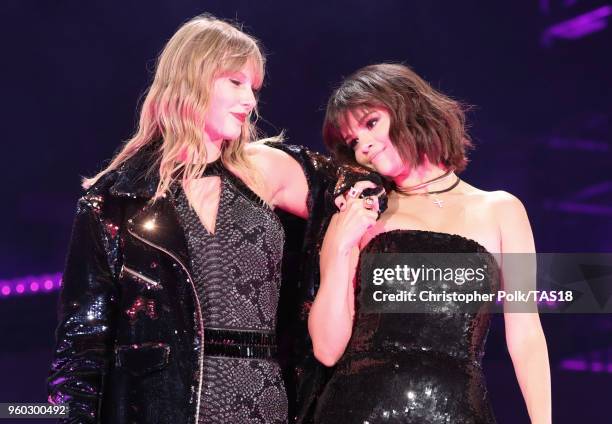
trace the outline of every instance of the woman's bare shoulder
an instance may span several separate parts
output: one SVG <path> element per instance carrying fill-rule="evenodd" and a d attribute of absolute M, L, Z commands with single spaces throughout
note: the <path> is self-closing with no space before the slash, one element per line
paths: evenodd
<path fill-rule="evenodd" d="M 245 148 L 245 152 L 249 160 L 262 171 L 275 173 L 281 169 L 292 164 L 295 160 L 288 154 L 281 150 L 259 142 L 254 142 L 246 144 Z"/>
<path fill-rule="evenodd" d="M 507 191 L 501 190 L 489 191 L 483 190 L 464 182 L 464 194 L 470 197 L 470 201 L 474 202 L 475 201 L 485 206 L 493 207 L 494 209 L 506 207 L 523 207 L 522 202 L 515 196 Z"/>
<path fill-rule="evenodd" d="M 514 225 L 514 223 L 524 221 L 528 218 L 525 207 L 519 198 L 504 190 L 486 191 L 467 184 L 464 193 L 467 197 L 466 199 L 468 203 L 473 209 L 478 212 L 479 217 L 489 222 L 496 222 L 500 228 Z"/>
<path fill-rule="evenodd" d="M 308 213 L 306 203 L 308 192 L 308 184 L 301 166 L 296 160 L 287 153 L 279 149 L 260 143 L 250 143 L 246 149 L 247 156 L 251 162 L 260 172 L 263 176 L 270 196 L 270 202 L 274 207 L 278 207 L 288 212 L 301 217 L 306 217 Z"/>

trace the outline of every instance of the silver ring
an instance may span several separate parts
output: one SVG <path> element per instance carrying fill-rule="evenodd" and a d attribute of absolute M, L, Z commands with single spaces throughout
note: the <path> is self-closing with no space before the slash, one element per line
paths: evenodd
<path fill-rule="evenodd" d="M 355 198 L 359 195 L 360 191 L 354 187 L 350 187 L 352 188 L 348 191 L 348 196 L 354 198 Z"/>

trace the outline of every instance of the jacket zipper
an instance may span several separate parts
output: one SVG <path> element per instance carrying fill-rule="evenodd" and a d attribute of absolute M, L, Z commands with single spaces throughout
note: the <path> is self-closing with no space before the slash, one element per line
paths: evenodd
<path fill-rule="evenodd" d="M 200 341 L 201 345 L 198 361 L 199 363 L 198 389 L 194 424 L 198 424 L 200 408 L 201 393 L 203 378 L 203 360 L 204 336 L 203 319 L 202 319 L 200 303 L 194 283 L 190 273 L 186 266 L 171 252 L 158 245 L 155 244 L 141 237 L 128 228 L 128 233 L 142 242 L 168 255 L 180 265 L 188 277 L 190 285 L 191 285 L 196 303 L 197 314 L 199 322 Z"/>
<path fill-rule="evenodd" d="M 152 286 L 150 287 L 158 288 L 160 284 L 159 282 L 154 280 L 135 270 L 127 266 L 123 265 L 122 264 L 122 268 L 121 272 L 123 272 L 124 271 L 138 279 L 144 281 L 147 286 Z"/>

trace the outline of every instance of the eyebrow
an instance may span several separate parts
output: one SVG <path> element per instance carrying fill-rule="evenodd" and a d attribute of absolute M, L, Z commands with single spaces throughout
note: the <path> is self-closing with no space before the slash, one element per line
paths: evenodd
<path fill-rule="evenodd" d="M 367 117 L 368 117 L 375 111 L 369 111 L 363 108 L 364 112 L 361 116 L 357 121 L 358 126 L 362 126 Z M 341 137 L 343 138 L 344 145 L 345 143 L 346 145 L 349 140 L 349 135 Z"/>

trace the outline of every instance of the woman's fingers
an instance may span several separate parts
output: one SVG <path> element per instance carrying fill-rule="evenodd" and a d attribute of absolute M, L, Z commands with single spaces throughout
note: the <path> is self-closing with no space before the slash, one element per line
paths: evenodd
<path fill-rule="evenodd" d="M 363 209 L 363 215 L 367 230 L 368 229 L 375 225 L 378 218 L 378 214 L 376 211 L 367 209 Z"/>
<path fill-rule="evenodd" d="M 374 192 L 374 190 L 368 190 L 367 195 L 368 196 L 364 196 L 365 192 L 362 195 L 364 202 L 364 208 L 376 211 L 380 217 L 381 205 L 381 200 L 386 194 L 386 190 L 381 187 L 380 189 Z"/>
<path fill-rule="evenodd" d="M 335 203 L 339 210 L 341 211 L 345 210 L 349 203 L 353 204 L 356 200 L 360 200 L 359 197 L 363 189 L 356 186 L 353 186 L 343 195 L 338 196 L 335 200 Z"/>
<path fill-rule="evenodd" d="M 337 208 L 342 212 L 350 199 L 355 199 L 359 198 L 362 193 L 365 189 L 371 188 L 375 188 L 378 186 L 372 182 L 368 180 L 362 180 L 364 181 L 359 181 L 346 192 L 342 195 L 337 196 L 334 201 Z"/>
<path fill-rule="evenodd" d="M 364 199 L 356 198 L 348 198 L 345 202 L 341 204 L 342 207 L 340 211 L 333 215 L 327 231 L 326 237 L 332 239 L 341 246 L 347 246 L 352 247 L 357 245 L 365 232 L 376 224 L 378 213 L 372 209 L 366 209 L 363 205 Z"/>
<path fill-rule="evenodd" d="M 355 183 L 353 187 L 360 191 L 358 192 L 360 193 L 367 188 L 376 188 L 377 186 L 376 184 L 371 181 L 367 180 L 363 180 Z"/>
<path fill-rule="evenodd" d="M 374 221 L 364 224 L 357 224 L 361 229 L 365 224 L 365 230 L 371 228 L 379 217 L 380 205 L 379 197 L 385 194 L 385 189 L 381 187 L 379 190 L 372 190 L 380 187 L 370 181 L 366 180 L 358 182 L 349 190 L 343 195 L 338 196 L 334 201 L 339 211 L 343 212 L 355 210 L 361 210 L 369 212 L 365 215 Z M 363 196 L 364 189 L 368 191 L 369 196 Z"/>
<path fill-rule="evenodd" d="M 375 224 L 378 217 L 377 211 L 373 209 L 368 209 L 363 206 L 364 199 L 349 199 L 347 203 L 344 207 L 344 211 L 346 215 L 346 219 L 349 221 L 353 219 L 357 222 L 359 227 L 366 225 L 366 228 L 370 228 L 374 224 Z"/>
<path fill-rule="evenodd" d="M 338 195 L 334 201 L 335 204 L 338 209 L 338 210 L 343 211 L 346 204 L 346 201 L 343 195 Z"/>
<path fill-rule="evenodd" d="M 378 199 L 376 196 L 368 196 L 364 198 L 363 199 L 363 205 L 364 209 L 371 210 L 377 212 L 378 212 L 379 208 L 379 204 Z"/>

